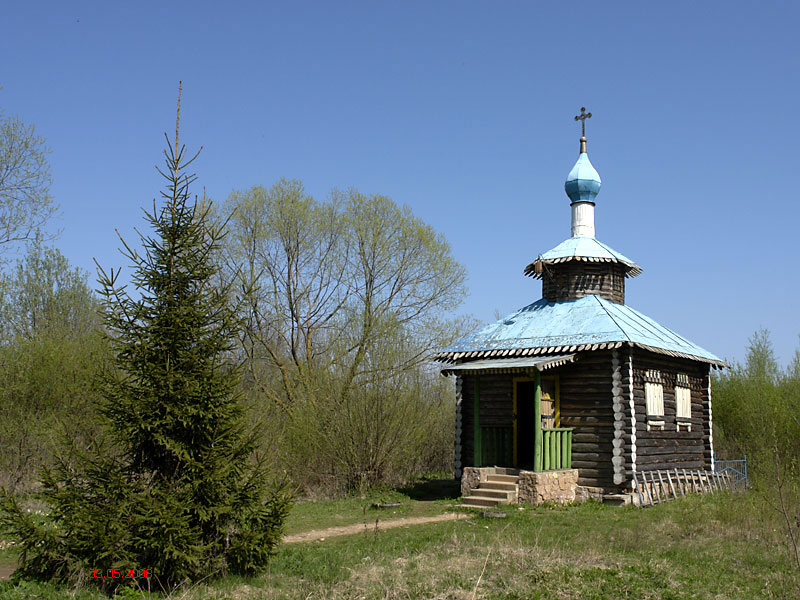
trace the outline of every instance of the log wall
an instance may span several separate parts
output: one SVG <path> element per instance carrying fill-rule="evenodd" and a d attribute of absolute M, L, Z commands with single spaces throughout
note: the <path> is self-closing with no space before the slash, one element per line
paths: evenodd
<path fill-rule="evenodd" d="M 709 366 L 705 363 L 665 356 L 637 349 L 632 349 L 632 367 L 633 393 L 636 417 L 635 440 L 635 464 L 638 471 L 675 468 L 711 469 L 712 452 L 711 445 L 711 427 L 708 397 L 709 385 Z M 652 369 L 660 370 L 664 402 L 664 416 L 651 418 L 665 422 L 662 430 L 648 430 L 648 421 L 644 387 L 645 372 Z M 688 375 L 691 403 L 691 418 L 684 421 L 691 422 L 691 431 L 677 431 L 675 385 L 678 373 Z M 629 468 L 625 475 L 633 476 Z"/>
<path fill-rule="evenodd" d="M 475 466 L 474 461 L 474 418 L 473 411 L 474 395 L 473 391 L 474 385 L 474 375 L 462 375 L 460 378 L 462 383 L 461 390 L 461 457 L 460 463 L 462 468 Z"/>
<path fill-rule="evenodd" d="M 579 470 L 578 486 L 611 487 L 613 483 L 613 465 L 614 413 L 612 407 L 612 364 L 611 351 L 597 351 L 592 353 L 582 353 L 577 361 L 548 373 L 559 374 L 561 427 L 574 427 L 572 451 L 572 467 Z"/>
<path fill-rule="evenodd" d="M 572 467 L 579 470 L 579 485 L 610 488 L 613 484 L 613 465 L 614 413 L 612 407 L 612 374 L 611 351 L 598 351 L 584 354 L 575 363 L 546 372 L 544 376 L 557 375 L 559 380 L 561 427 L 574 427 L 572 451 Z M 516 374 L 480 374 L 480 427 L 513 427 L 513 379 L 524 375 Z M 474 466 L 474 399 L 475 375 L 462 375 L 461 396 L 461 467 Z"/>
<path fill-rule="evenodd" d="M 711 415 L 709 407 L 709 365 L 700 362 L 670 357 L 634 348 L 582 353 L 575 362 L 546 372 L 544 376 L 557 375 L 559 380 L 561 427 L 573 427 L 572 466 L 580 471 L 578 485 L 611 489 L 620 485 L 629 487 L 634 469 L 640 471 L 671 468 L 710 469 L 712 457 L 711 436 Z M 513 378 L 525 376 L 520 374 L 480 374 L 480 427 L 513 427 Z M 475 374 L 461 376 L 460 435 L 460 467 L 474 466 L 474 402 Z M 662 375 L 664 403 L 664 431 L 648 431 L 644 385 L 645 372 L 656 368 Z M 677 431 L 675 393 L 675 383 L 678 373 L 688 375 L 691 394 L 691 431 Z"/>
<path fill-rule="evenodd" d="M 627 415 L 622 415 L 625 422 L 622 438 L 624 463 L 623 469 L 618 469 L 616 473 L 616 483 L 624 483 L 631 478 L 636 465 L 637 455 L 636 403 L 635 398 L 633 370 L 633 348 L 626 348 L 617 351 L 617 356 L 622 360 L 622 375 L 623 409 L 627 408 Z M 620 442 L 616 440 L 615 444 Z"/>
<path fill-rule="evenodd" d="M 462 454 L 463 425 L 462 420 L 462 389 L 463 381 L 461 376 L 456 376 L 456 418 L 455 429 L 454 452 L 454 479 L 460 479 L 462 474 L 463 459 Z"/>
<path fill-rule="evenodd" d="M 610 301 L 620 304 L 625 304 L 625 267 L 617 263 L 597 263 L 572 260 L 567 262 L 546 266 L 542 274 L 542 294 L 545 299 L 551 302 L 556 302 L 580 299 L 588 295 L 596 294 Z"/>

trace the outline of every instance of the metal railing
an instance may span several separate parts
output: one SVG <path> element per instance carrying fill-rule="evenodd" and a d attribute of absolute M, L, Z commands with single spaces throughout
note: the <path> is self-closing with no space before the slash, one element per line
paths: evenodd
<path fill-rule="evenodd" d="M 733 487 L 737 489 L 740 488 L 745 490 L 748 486 L 748 478 L 746 454 L 743 459 L 729 460 L 720 460 L 716 458 L 716 453 L 714 453 L 714 473 L 723 474 L 731 478 L 733 483 Z"/>
<path fill-rule="evenodd" d="M 571 456 L 573 428 L 542 428 L 543 445 L 542 452 L 542 466 L 541 470 L 548 471 L 546 470 L 566 469 L 571 468 Z"/>

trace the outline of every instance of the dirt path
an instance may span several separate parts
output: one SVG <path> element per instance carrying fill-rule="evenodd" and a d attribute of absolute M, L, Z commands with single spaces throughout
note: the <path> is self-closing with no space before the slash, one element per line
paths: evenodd
<path fill-rule="evenodd" d="M 360 524 L 308 531 L 290 535 L 283 537 L 283 543 L 293 543 L 322 540 L 327 538 L 357 534 L 365 531 L 370 532 L 375 530 L 376 524 L 373 522 L 366 525 Z M 384 521 L 378 521 L 377 526 L 378 531 L 393 528 L 412 525 L 461 519 L 468 516 L 458 513 L 446 513 L 435 516 L 402 518 Z"/>

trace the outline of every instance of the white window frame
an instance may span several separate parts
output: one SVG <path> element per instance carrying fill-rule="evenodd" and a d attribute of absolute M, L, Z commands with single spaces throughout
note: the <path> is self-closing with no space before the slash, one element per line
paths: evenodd
<path fill-rule="evenodd" d="M 664 415 L 663 384 L 659 370 L 647 370 L 645 376 L 644 388 L 647 414 L 647 430 L 663 430 L 665 422 L 663 419 Z"/>
<path fill-rule="evenodd" d="M 676 406 L 676 428 L 679 432 L 683 427 L 687 431 L 691 431 L 691 391 L 687 374 L 678 374 L 676 378 L 675 394 Z"/>

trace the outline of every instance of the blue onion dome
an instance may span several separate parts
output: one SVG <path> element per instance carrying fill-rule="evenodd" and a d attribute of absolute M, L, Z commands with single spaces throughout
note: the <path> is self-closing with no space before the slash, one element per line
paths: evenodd
<path fill-rule="evenodd" d="M 581 152 L 577 161 L 569 174 L 565 183 L 565 190 L 572 203 L 585 202 L 589 202 L 594 203 L 595 197 L 599 193 L 601 185 L 601 180 L 599 174 L 592 165 L 586 152 L 586 137 L 581 137 Z"/>

